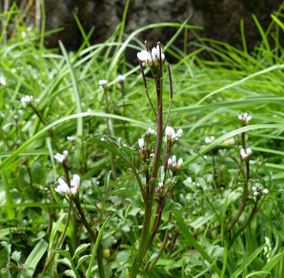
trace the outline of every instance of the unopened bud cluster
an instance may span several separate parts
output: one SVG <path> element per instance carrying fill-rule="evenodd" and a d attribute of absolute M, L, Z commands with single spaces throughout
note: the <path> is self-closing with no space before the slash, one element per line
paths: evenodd
<path fill-rule="evenodd" d="M 158 187 L 157 187 L 155 192 L 160 195 L 163 194 L 164 187 L 163 182 L 159 182 Z"/>
<path fill-rule="evenodd" d="M 270 191 L 266 188 L 263 189 L 260 185 L 261 184 L 256 183 L 258 184 L 256 184 L 253 186 L 252 187 L 252 192 L 254 196 L 256 196 L 264 194 L 268 194 L 269 192 Z"/>

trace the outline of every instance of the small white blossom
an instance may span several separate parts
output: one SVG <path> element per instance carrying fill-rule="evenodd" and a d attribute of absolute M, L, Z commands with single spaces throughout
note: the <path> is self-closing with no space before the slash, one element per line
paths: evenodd
<path fill-rule="evenodd" d="M 244 149 L 242 148 L 240 151 L 241 158 L 244 160 L 250 157 L 252 153 L 252 150 L 250 148 Z"/>
<path fill-rule="evenodd" d="M 252 118 L 252 116 L 251 116 L 247 113 L 241 114 L 243 113 L 239 113 L 238 115 L 238 119 L 242 122 L 243 122 L 243 124 L 247 125 Z"/>
<path fill-rule="evenodd" d="M 138 141 L 139 148 L 142 149 L 144 148 L 144 139 L 142 138 L 141 137 Z"/>
<path fill-rule="evenodd" d="M 191 177 L 188 177 L 186 180 L 187 183 L 192 184 L 193 184 L 193 181 Z"/>
<path fill-rule="evenodd" d="M 125 76 L 123 75 L 118 75 L 116 81 L 119 83 L 123 83 L 125 80 Z"/>
<path fill-rule="evenodd" d="M 21 101 L 24 107 L 26 107 L 31 103 L 34 101 L 34 97 L 33 96 L 29 96 L 27 95 L 23 97 L 22 96 Z"/>
<path fill-rule="evenodd" d="M 55 189 L 55 191 L 62 195 L 66 194 L 67 195 L 73 195 L 77 194 L 80 188 L 80 176 L 76 174 L 73 177 L 72 181 L 71 179 L 71 185 L 70 189 L 69 187 L 65 181 L 61 178 L 58 179 L 58 185 Z"/>
<path fill-rule="evenodd" d="M 148 128 L 146 132 L 147 135 L 150 136 L 154 134 L 155 134 L 155 130 L 151 128 Z"/>
<path fill-rule="evenodd" d="M 175 131 L 172 127 L 168 126 L 167 126 L 165 130 L 165 142 L 170 142 L 168 141 L 174 142 L 178 140 L 182 135 L 183 131 L 184 130 L 180 129 L 176 132 Z"/>
<path fill-rule="evenodd" d="M 264 189 L 263 189 L 262 193 L 264 194 L 268 194 L 269 192 L 270 191 L 266 188 Z"/>
<path fill-rule="evenodd" d="M 58 181 L 58 185 L 55 189 L 55 191 L 62 195 L 66 194 L 70 194 L 70 189 L 65 181 L 61 178 L 59 178 Z"/>
<path fill-rule="evenodd" d="M 65 150 L 64 149 L 63 154 L 57 153 L 58 154 L 54 155 L 54 159 L 59 163 L 62 164 L 68 157 L 68 152 L 69 151 Z"/>
<path fill-rule="evenodd" d="M 107 80 L 99 80 L 99 86 L 106 87 L 107 86 L 108 82 Z"/>
<path fill-rule="evenodd" d="M 171 159 L 170 157 L 168 160 L 168 167 L 172 169 L 173 171 L 178 170 L 180 169 L 183 163 L 183 159 L 181 158 L 179 158 L 178 162 L 175 155 L 173 155 Z"/>
<path fill-rule="evenodd" d="M 140 61 L 145 63 L 149 66 L 151 66 L 155 63 L 154 62 L 152 58 L 151 55 L 148 51 L 144 50 L 141 50 L 143 51 L 137 53 L 137 57 Z"/>
<path fill-rule="evenodd" d="M 0 84 L 2 85 L 6 85 L 6 80 L 4 76 L 2 75 L 0 75 Z"/>
<path fill-rule="evenodd" d="M 253 193 L 254 197 L 255 196 L 259 195 L 259 193 L 260 192 L 256 191 L 254 192 Z"/>
<path fill-rule="evenodd" d="M 93 111 L 89 108 L 87 111 L 87 113 L 91 113 Z"/>
<path fill-rule="evenodd" d="M 181 158 L 180 157 L 177 163 L 179 169 L 180 167 L 181 169 L 181 167 L 183 163 L 183 159 Z"/>
<path fill-rule="evenodd" d="M 205 143 L 207 144 L 211 144 L 215 139 L 215 137 L 213 136 L 209 137 L 205 137 Z"/>
<path fill-rule="evenodd" d="M 74 142 L 76 140 L 76 136 L 67 136 L 67 140 L 70 142 Z"/>
<path fill-rule="evenodd" d="M 160 62 L 161 61 L 163 62 L 165 60 L 165 56 L 161 47 L 161 58 L 160 55 L 160 46 L 158 45 L 152 49 L 152 58 L 154 62 L 154 64 L 158 65 Z"/>
<path fill-rule="evenodd" d="M 72 195 L 74 195 L 79 191 L 80 185 L 80 176 L 77 174 L 75 174 L 74 173 L 73 178 L 71 181 L 71 188 L 70 190 Z"/>

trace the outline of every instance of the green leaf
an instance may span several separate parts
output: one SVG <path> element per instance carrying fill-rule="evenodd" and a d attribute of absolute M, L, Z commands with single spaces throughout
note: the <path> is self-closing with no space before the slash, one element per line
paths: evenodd
<path fill-rule="evenodd" d="M 252 263 L 263 249 L 264 247 L 264 243 L 263 245 L 256 249 L 248 258 L 244 258 L 244 261 L 242 265 L 232 274 L 230 278 L 235 278 L 239 277 L 240 274 Z"/>
<path fill-rule="evenodd" d="M 48 247 L 48 243 L 42 239 L 41 239 L 34 248 L 30 254 L 27 258 L 24 264 L 24 269 L 28 270 L 28 269 L 34 272 L 38 263 L 41 259 L 45 253 Z M 22 275 L 21 277 L 23 277 Z"/>
<path fill-rule="evenodd" d="M 180 211 L 175 210 L 173 213 L 176 219 L 178 225 L 182 232 L 182 236 L 183 236 L 188 247 L 189 247 L 193 246 L 200 254 L 203 258 L 205 260 L 210 264 L 211 264 L 213 269 L 220 275 L 221 274 L 221 270 L 218 267 L 213 261 L 202 247 L 195 239 L 193 235 L 188 228 L 185 223 L 182 217 L 182 215 Z"/>
<path fill-rule="evenodd" d="M 102 226 L 100 230 L 99 231 L 94 247 L 92 251 L 92 254 L 89 264 L 86 277 L 89 278 L 90 278 L 92 273 L 92 269 L 94 262 L 96 254 L 97 249 L 102 235 L 104 229 L 110 217 L 110 215 L 105 221 Z"/>
<path fill-rule="evenodd" d="M 76 249 L 74 253 L 73 259 L 78 256 L 86 250 L 91 244 L 89 243 L 84 243 L 80 245 L 76 248 Z"/>

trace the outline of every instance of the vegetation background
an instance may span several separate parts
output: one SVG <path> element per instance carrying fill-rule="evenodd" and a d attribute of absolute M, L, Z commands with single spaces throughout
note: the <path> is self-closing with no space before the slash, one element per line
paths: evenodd
<path fill-rule="evenodd" d="M 155 119 L 146 98 L 139 66 L 129 64 L 124 55 L 130 50 L 141 51 L 145 45 L 136 37 L 147 30 L 172 27 L 175 31 L 170 41 L 161 42 L 167 60 L 176 60 L 171 66 L 174 96 L 169 122 L 171 126 L 183 129 L 183 137 L 175 144 L 174 154 L 184 160 L 176 182 L 173 200 L 167 198 L 160 226 L 152 247 L 147 254 L 140 275 L 150 277 L 283 277 L 283 181 L 283 110 L 283 47 L 281 43 L 284 29 L 282 8 L 271 15 L 271 22 L 267 29 L 263 29 L 257 17 L 252 16 L 261 38 L 252 51 L 248 51 L 243 22 L 239 25 L 243 48 L 236 48 L 226 43 L 211 39 L 200 38 L 194 44 L 196 50 L 189 53 L 186 42 L 182 49 L 175 46 L 175 42 L 179 37 L 186 41 L 191 31 L 198 29 L 187 20 L 182 23 L 156 23 L 138 29 L 128 35 L 124 34 L 127 11 L 127 4 L 120 24 L 104 43 L 93 44 L 89 41 L 93 31 L 86 33 L 79 20 L 75 17 L 84 41 L 76 52 L 68 52 L 62 42 L 58 49 L 45 49 L 44 40 L 52 31 L 45 32 L 45 17 L 43 11 L 40 32 L 25 25 L 21 11 L 13 4 L 8 12 L 0 15 L 2 21 L 0 59 L 0 214 L 0 272 L 3 277 L 83 277 L 98 274 L 95 248 L 82 224 L 82 218 L 75 214 L 67 221 L 68 201 L 54 191 L 58 177 L 64 176 L 64 169 L 54 161 L 53 155 L 58 151 L 69 150 L 68 171 L 81 175 L 81 187 L 78 199 L 89 222 L 100 232 L 105 277 L 128 277 L 139 242 L 142 225 L 144 206 L 135 178 L 121 157 L 115 157 L 116 179 L 111 179 L 109 151 L 122 151 L 132 156 L 137 168 L 141 167 L 137 142 L 149 127 L 155 128 Z M 250 160 L 251 175 L 248 184 L 248 198 L 244 211 L 235 226 L 226 233 L 225 228 L 240 207 L 244 180 L 240 159 L 241 133 L 246 133 L 246 141 L 253 153 Z M 108 79 L 109 109 L 112 126 L 112 137 L 106 137 L 104 91 L 97 85 L 101 79 Z M 23 107 L 20 98 L 30 94 L 38 99 L 37 110 L 44 120 L 44 124 L 31 107 Z M 157 255 L 167 229 L 172 233 L 160 258 L 149 272 L 149 266 Z M 165 115 L 170 104 L 169 80 L 164 78 L 164 99 Z M 252 188 L 257 183 L 270 191 L 257 201 Z M 244 128 L 238 119 L 238 112 L 249 112 L 253 118 Z M 156 105 L 154 83 L 148 73 L 149 94 Z M 119 73 L 125 75 L 124 96 L 116 79 Z M 208 135 L 216 139 L 208 145 L 203 141 Z M 172 252 L 169 257 L 173 235 L 177 236 Z M 76 142 L 69 142 L 66 137 L 76 135 Z M 257 207 L 254 217 L 249 219 L 256 203 Z M 108 141 L 101 143 L 95 139 L 103 137 Z M 44 275 L 43 270 L 51 258 L 51 262 Z M 204 59 L 201 53 L 206 53 L 211 59 Z M 168 223 L 168 213 L 174 215 Z M 250 219 L 245 229 L 240 228 Z M 187 182 L 190 176 L 195 183 Z M 47 132 L 52 129 L 52 136 Z"/>

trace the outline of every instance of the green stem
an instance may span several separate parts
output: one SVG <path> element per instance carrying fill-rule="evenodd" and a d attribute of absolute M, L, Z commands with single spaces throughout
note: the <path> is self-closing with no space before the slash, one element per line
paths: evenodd
<path fill-rule="evenodd" d="M 58 249 L 61 245 L 65 237 L 69 223 L 71 213 L 72 209 L 72 201 L 70 198 L 69 204 L 67 216 L 66 221 L 63 232 L 62 232 L 58 241 L 55 247 L 55 249 Z M 40 278 L 43 277 L 43 276 L 48 269 L 56 253 L 54 251 L 50 256 L 46 264 L 45 265 L 43 270 L 40 276 Z"/>
<path fill-rule="evenodd" d="M 79 213 L 81 220 L 83 224 L 87 230 L 92 241 L 95 243 L 97 237 L 87 221 L 84 213 L 78 199 L 75 199 L 74 202 Z M 100 277 L 100 278 L 104 278 L 105 277 L 104 272 L 103 262 L 103 258 L 102 247 L 100 243 L 97 250 L 97 255 L 98 269 Z"/>
<path fill-rule="evenodd" d="M 150 182 L 156 180 L 158 171 L 160 164 L 160 158 L 162 142 L 163 133 L 162 104 L 162 84 L 161 80 L 162 74 L 160 69 L 160 74 L 157 76 L 155 76 L 155 80 L 157 96 L 158 111 L 157 116 L 157 135 L 154 159 L 152 171 L 151 178 L 149 182 L 149 193 L 145 202 L 145 208 L 143 224 L 139 248 L 135 257 L 130 274 L 130 278 L 135 278 L 139 271 L 144 255 L 144 250 L 145 250 L 149 235 L 149 231 L 152 214 L 153 199 L 154 195 L 156 182 Z"/>

